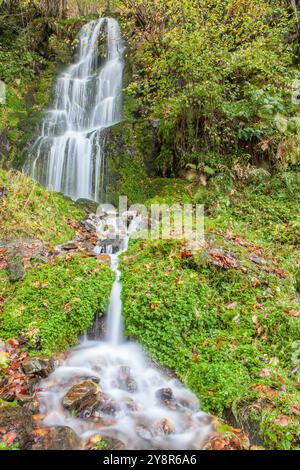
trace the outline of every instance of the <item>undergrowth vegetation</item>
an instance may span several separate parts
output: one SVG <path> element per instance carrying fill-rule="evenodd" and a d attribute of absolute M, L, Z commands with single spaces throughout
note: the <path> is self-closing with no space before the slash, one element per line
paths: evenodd
<path fill-rule="evenodd" d="M 132 80 L 127 89 L 127 93 L 135 98 L 139 105 L 136 113 L 142 118 L 158 121 L 159 148 L 155 162 L 156 169 L 161 175 L 175 176 L 190 163 L 200 170 L 218 171 L 224 163 L 232 168 L 235 164 L 262 163 L 280 166 L 299 162 L 299 101 L 291 99 L 299 93 L 299 76 L 298 15 L 291 2 L 284 0 L 214 0 L 210 1 L 178 0 L 124 0 L 118 2 L 121 10 L 121 22 L 129 47 L 129 62 L 132 68 Z"/>

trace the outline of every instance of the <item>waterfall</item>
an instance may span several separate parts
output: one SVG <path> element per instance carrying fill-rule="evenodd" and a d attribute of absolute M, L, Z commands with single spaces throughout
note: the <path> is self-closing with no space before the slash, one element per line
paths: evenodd
<path fill-rule="evenodd" d="M 104 182 L 105 164 L 103 129 L 111 126 L 121 120 L 123 66 L 123 44 L 119 26 L 116 20 L 109 18 L 104 18 L 99 20 L 91 22 L 82 28 L 78 38 L 79 44 L 76 62 L 70 66 L 59 76 L 55 85 L 54 98 L 51 109 L 46 112 L 41 128 L 41 134 L 36 141 L 33 146 L 25 166 L 25 172 L 43 185 L 54 191 L 61 192 L 75 200 L 84 198 L 99 201 L 105 190 Z M 106 57 L 101 59 L 99 53 L 99 44 L 102 34 L 106 34 Z"/>

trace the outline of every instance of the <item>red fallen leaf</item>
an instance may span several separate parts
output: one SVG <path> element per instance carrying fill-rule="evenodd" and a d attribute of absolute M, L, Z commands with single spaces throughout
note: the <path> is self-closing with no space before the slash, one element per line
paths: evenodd
<path fill-rule="evenodd" d="M 299 312 L 298 312 L 295 310 L 290 310 L 292 311 L 286 310 L 284 312 L 285 314 L 293 317 L 297 317 L 299 316 Z"/>
<path fill-rule="evenodd" d="M 1 427 L 0 430 L 0 434 L 5 434 L 6 432 L 6 428 Z"/>
<path fill-rule="evenodd" d="M 185 259 L 186 259 L 192 256 L 192 252 L 188 250 L 185 249 L 181 251 L 178 256 L 180 257 L 178 258 Z"/>
<path fill-rule="evenodd" d="M 72 304 L 68 303 L 64 308 L 64 313 L 66 313 L 70 312 L 71 308 L 72 308 Z"/>
<path fill-rule="evenodd" d="M 12 445 L 17 437 L 17 434 L 13 432 L 12 432 L 5 434 L 2 439 L 2 443 L 3 441 L 9 448 Z"/>
<path fill-rule="evenodd" d="M 282 269 L 277 269 L 276 271 L 275 269 L 275 274 L 276 274 L 280 277 L 282 278 L 287 276 L 288 274 L 287 272 Z"/>
<path fill-rule="evenodd" d="M 217 438 L 217 439 L 212 440 L 211 445 L 212 450 L 223 450 L 226 445 L 226 441 L 222 439 Z"/>
<path fill-rule="evenodd" d="M 290 421 L 290 417 L 288 416 L 282 415 L 274 420 L 274 423 L 279 426 L 283 427 L 288 426 Z"/>
<path fill-rule="evenodd" d="M 291 405 L 289 408 L 290 411 L 294 414 L 299 415 L 300 413 L 300 406 L 295 405 Z"/>
<path fill-rule="evenodd" d="M 154 303 L 151 304 L 151 309 L 154 310 L 156 310 L 158 306 L 158 304 Z"/>

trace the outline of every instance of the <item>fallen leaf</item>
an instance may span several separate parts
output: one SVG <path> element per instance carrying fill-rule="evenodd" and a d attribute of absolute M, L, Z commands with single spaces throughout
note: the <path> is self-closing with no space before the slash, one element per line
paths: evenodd
<path fill-rule="evenodd" d="M 68 303 L 64 308 L 64 313 L 69 313 L 72 307 L 72 304 Z"/>
<path fill-rule="evenodd" d="M 295 405 L 291 405 L 289 408 L 290 411 L 294 414 L 299 415 L 300 413 L 300 406 Z"/>
<path fill-rule="evenodd" d="M 260 377 L 269 377 L 271 373 L 270 374 L 270 370 L 265 368 L 266 369 L 262 369 L 259 374 Z"/>
<path fill-rule="evenodd" d="M 10 432 L 6 434 L 2 437 L 2 442 L 4 442 L 9 448 L 12 445 L 17 437 L 17 434 L 13 432 Z"/>
<path fill-rule="evenodd" d="M 290 417 L 282 415 L 282 416 L 279 417 L 274 420 L 274 423 L 279 426 L 283 427 L 288 426 L 290 421 Z"/>
<path fill-rule="evenodd" d="M 237 305 L 237 302 L 233 302 L 229 303 L 226 307 L 228 310 L 232 310 L 236 309 Z"/>

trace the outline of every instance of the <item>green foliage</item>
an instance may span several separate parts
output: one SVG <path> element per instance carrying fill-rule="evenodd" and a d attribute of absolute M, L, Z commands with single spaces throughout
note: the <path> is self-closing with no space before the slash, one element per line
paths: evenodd
<path fill-rule="evenodd" d="M 297 52 L 295 15 L 286 1 L 262 0 L 199 1 L 189 0 L 168 1 L 162 0 L 124 0 L 121 19 L 125 35 L 130 46 L 133 79 L 127 90 L 128 94 L 136 97 L 140 104 L 140 112 L 145 118 L 160 119 L 160 153 L 155 162 L 160 173 L 173 175 L 181 170 L 187 162 L 197 163 L 196 154 L 212 152 L 224 155 L 233 165 L 236 153 L 249 155 L 253 163 L 263 159 L 273 162 L 289 160 L 289 149 L 281 153 L 283 140 L 288 136 L 294 140 L 299 132 L 291 127 L 282 132 L 277 125 L 276 118 L 279 114 L 291 120 L 299 117 L 299 109 L 291 100 L 293 80 L 299 78 L 299 73 L 294 66 Z"/>
<path fill-rule="evenodd" d="M 1 329 L 0 336 L 5 339 L 21 335 L 29 339 L 30 348 L 34 351 L 41 350 L 46 354 L 50 354 L 56 351 L 62 351 L 76 344 L 78 335 L 83 333 L 91 325 L 96 312 L 104 313 L 108 304 L 114 276 L 111 270 L 93 258 L 86 258 L 82 256 L 67 257 L 58 257 L 51 263 L 36 266 L 29 271 L 24 280 L 16 284 L 6 302 L 0 319 L 1 323 Z"/>

